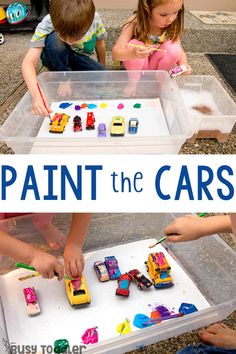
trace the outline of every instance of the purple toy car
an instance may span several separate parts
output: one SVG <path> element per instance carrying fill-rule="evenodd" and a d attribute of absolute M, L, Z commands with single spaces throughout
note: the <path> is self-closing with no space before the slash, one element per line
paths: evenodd
<path fill-rule="evenodd" d="M 98 126 L 98 137 L 106 137 L 106 127 L 105 123 L 100 123 Z"/>
<path fill-rule="evenodd" d="M 109 276 L 111 280 L 118 279 L 121 275 L 120 269 L 119 269 L 117 260 L 116 259 L 114 256 L 107 256 L 109 257 L 105 257 L 105 264 L 109 274 Z"/>

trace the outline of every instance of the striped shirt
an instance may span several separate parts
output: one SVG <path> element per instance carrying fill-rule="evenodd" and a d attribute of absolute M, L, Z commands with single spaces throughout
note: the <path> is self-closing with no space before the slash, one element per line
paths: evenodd
<path fill-rule="evenodd" d="M 81 39 L 71 46 L 73 50 L 80 54 L 90 55 L 93 54 L 96 46 L 96 41 L 104 39 L 106 36 L 106 31 L 99 14 L 95 12 L 94 20 L 93 20 L 92 24 L 86 33 Z M 48 13 L 43 19 L 37 26 L 34 34 L 30 42 L 30 47 L 36 47 L 40 48 L 45 46 L 45 40 L 48 35 L 54 31 L 54 28 L 51 19 L 50 15 Z"/>

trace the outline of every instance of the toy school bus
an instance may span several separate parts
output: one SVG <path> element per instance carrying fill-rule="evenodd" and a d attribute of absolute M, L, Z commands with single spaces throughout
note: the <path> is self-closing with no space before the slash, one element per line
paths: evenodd
<path fill-rule="evenodd" d="M 50 123 L 50 127 L 49 132 L 54 133 L 63 133 L 65 128 L 68 123 L 69 119 L 69 115 L 62 113 L 55 113 L 53 117 L 51 119 Z"/>
<path fill-rule="evenodd" d="M 173 280 L 170 274 L 170 272 L 171 268 L 163 252 L 157 252 L 155 253 L 151 253 L 149 254 L 147 262 L 145 262 L 147 269 L 148 272 L 153 282 L 154 287 L 158 289 L 161 288 L 165 288 L 170 287 L 174 285 Z"/>

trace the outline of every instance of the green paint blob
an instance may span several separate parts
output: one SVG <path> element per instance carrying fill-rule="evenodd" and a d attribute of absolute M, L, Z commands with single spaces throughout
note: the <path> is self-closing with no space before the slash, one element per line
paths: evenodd
<path fill-rule="evenodd" d="M 68 349 L 69 345 L 69 343 L 67 339 L 59 339 L 54 342 L 54 352 L 57 353 L 63 353 Z"/>
<path fill-rule="evenodd" d="M 140 103 L 136 103 L 136 105 L 135 103 L 133 107 L 138 109 L 141 108 L 141 104 Z"/>

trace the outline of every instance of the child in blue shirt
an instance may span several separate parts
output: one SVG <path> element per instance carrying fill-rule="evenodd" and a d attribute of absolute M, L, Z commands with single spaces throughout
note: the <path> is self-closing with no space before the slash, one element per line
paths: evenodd
<path fill-rule="evenodd" d="M 41 96 L 37 86 L 37 77 L 35 67 L 41 55 L 42 63 L 51 71 L 74 71 L 105 70 L 105 40 L 106 32 L 99 14 L 95 11 L 95 7 L 92 0 L 72 0 L 68 1 L 60 0 L 50 0 L 50 11 L 38 25 L 30 42 L 30 47 L 22 63 L 22 74 L 33 99 L 32 110 L 33 114 L 38 115 L 48 115 L 50 111 L 46 97 L 42 91 L 46 105 L 45 107 Z M 71 84 L 69 80 L 60 84 L 58 90 L 58 94 L 63 97 L 71 96 Z M 98 62 L 92 59 L 91 55 L 96 51 Z"/>

